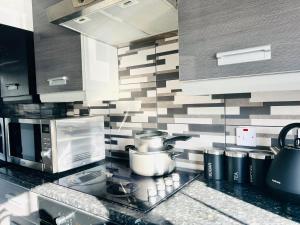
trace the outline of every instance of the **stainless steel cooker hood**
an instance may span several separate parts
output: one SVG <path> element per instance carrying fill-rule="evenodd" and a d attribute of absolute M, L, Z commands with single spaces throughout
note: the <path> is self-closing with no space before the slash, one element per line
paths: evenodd
<path fill-rule="evenodd" d="M 58 3 L 49 7 L 47 10 L 48 17 L 50 22 L 66 27 L 79 32 L 97 40 L 101 41 L 114 46 L 118 46 L 136 40 L 179 29 L 178 28 L 178 21 L 177 0 L 63 0 Z"/>

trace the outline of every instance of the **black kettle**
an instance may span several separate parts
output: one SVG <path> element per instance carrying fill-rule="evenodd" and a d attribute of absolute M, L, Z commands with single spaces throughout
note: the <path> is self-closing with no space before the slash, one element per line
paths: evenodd
<path fill-rule="evenodd" d="M 294 128 L 300 128 L 300 123 L 293 123 L 284 127 L 281 131 L 278 138 L 278 144 L 280 148 L 279 152 L 276 155 L 269 169 L 266 179 L 266 184 L 270 189 L 274 196 L 278 197 L 283 200 L 300 202 L 300 139 L 296 138 L 294 141 L 294 146 L 286 145 L 285 139 L 289 131 Z"/>

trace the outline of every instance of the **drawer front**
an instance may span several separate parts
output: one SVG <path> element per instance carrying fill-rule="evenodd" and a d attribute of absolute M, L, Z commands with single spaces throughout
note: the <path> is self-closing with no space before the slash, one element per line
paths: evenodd
<path fill-rule="evenodd" d="M 45 224 L 49 223 L 50 224 L 62 224 L 77 225 L 81 224 L 98 225 L 118 225 L 115 223 L 109 222 L 105 219 L 93 216 L 66 205 L 49 199 L 44 197 L 39 197 L 39 201 L 40 219 L 45 222 Z"/>

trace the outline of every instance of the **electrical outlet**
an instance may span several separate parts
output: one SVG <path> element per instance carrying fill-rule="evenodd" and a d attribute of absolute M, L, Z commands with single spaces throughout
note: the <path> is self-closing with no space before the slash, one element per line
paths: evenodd
<path fill-rule="evenodd" d="M 256 147 L 256 129 L 252 127 L 240 127 L 236 128 L 236 144 L 240 146 L 243 146 Z"/>

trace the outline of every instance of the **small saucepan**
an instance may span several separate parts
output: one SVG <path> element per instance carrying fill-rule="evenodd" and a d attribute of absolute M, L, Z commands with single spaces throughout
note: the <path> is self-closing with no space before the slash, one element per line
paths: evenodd
<path fill-rule="evenodd" d="M 145 130 L 141 132 L 140 132 L 135 135 L 135 146 L 139 152 L 152 152 L 163 151 L 165 150 L 167 146 L 174 145 L 176 141 L 186 141 L 190 139 L 192 137 L 183 135 L 169 138 L 167 138 L 168 134 L 169 133 L 161 131 L 155 130 Z"/>
<path fill-rule="evenodd" d="M 124 148 L 129 151 L 130 167 L 134 173 L 143 176 L 160 176 L 171 173 L 175 168 L 176 165 L 175 160 L 176 157 L 182 154 L 181 152 L 176 152 L 173 150 L 173 146 L 167 146 L 164 151 L 141 152 L 133 145 L 129 145 Z"/>

